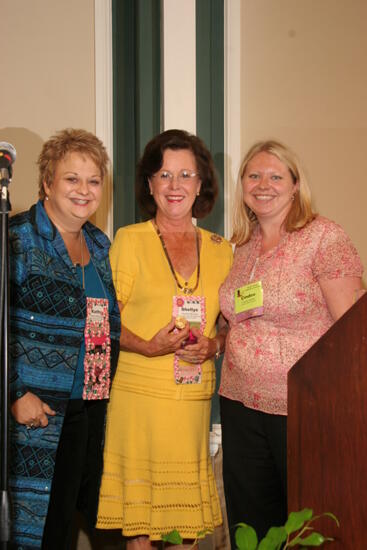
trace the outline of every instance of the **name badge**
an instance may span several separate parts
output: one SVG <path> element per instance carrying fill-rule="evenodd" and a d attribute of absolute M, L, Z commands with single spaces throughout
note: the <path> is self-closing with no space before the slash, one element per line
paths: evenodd
<path fill-rule="evenodd" d="M 180 296 L 173 296 L 173 317 L 183 317 L 189 324 L 191 328 L 197 328 L 203 333 L 206 324 L 205 303 L 205 297 L 201 296 Z M 176 384 L 196 384 L 201 383 L 202 375 L 202 371 L 201 364 L 193 364 L 184 361 L 175 354 L 174 357 L 174 378 Z"/>
<path fill-rule="evenodd" d="M 257 281 L 243 286 L 236 289 L 234 298 L 236 321 L 240 322 L 247 319 L 263 315 L 264 311 L 263 302 L 263 290 L 261 281 Z"/>
<path fill-rule="evenodd" d="M 173 315 L 176 317 L 183 317 L 190 324 L 190 328 L 200 328 L 202 324 L 204 314 L 204 327 L 205 325 L 205 298 L 200 296 L 173 296 Z"/>
<path fill-rule="evenodd" d="M 111 346 L 110 335 L 110 329 L 108 307 L 108 299 L 87 297 L 87 315 L 84 334 L 85 340 L 84 375 L 83 400 L 90 400 L 105 399 L 109 398 L 110 377 Z"/>

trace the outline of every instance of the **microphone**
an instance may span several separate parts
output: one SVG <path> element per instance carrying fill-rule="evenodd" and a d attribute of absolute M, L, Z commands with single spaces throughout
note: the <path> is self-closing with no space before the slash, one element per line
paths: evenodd
<path fill-rule="evenodd" d="M 14 146 L 9 143 L 5 142 L 0 142 L 0 169 L 3 168 L 9 169 L 16 159 L 16 150 Z"/>

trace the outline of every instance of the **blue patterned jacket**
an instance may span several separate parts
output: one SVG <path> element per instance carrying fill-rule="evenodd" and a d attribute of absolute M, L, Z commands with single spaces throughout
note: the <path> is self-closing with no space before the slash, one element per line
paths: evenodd
<path fill-rule="evenodd" d="M 10 395 L 12 402 L 28 391 L 37 395 L 58 413 L 55 417 L 49 417 L 48 427 L 30 430 L 11 419 L 10 489 L 13 507 L 12 540 L 18 550 L 41 548 L 42 537 L 48 506 L 57 448 L 67 404 L 73 384 L 81 344 L 83 339 L 86 314 L 86 297 L 61 236 L 48 217 L 41 200 L 28 211 L 11 217 L 9 234 L 10 266 Z M 83 225 L 83 233 L 94 264 L 109 294 L 114 297 L 113 309 L 110 315 L 112 376 L 116 368 L 119 349 L 120 316 L 113 286 L 108 254 L 110 243 L 108 238 L 97 228 L 88 222 Z M 91 496 L 89 490 L 85 512 L 91 523 L 95 520 L 98 498 L 98 482 L 95 494 Z M 97 456 L 103 454 L 103 441 L 96 451 Z M 96 477 L 102 473 L 96 470 Z"/>

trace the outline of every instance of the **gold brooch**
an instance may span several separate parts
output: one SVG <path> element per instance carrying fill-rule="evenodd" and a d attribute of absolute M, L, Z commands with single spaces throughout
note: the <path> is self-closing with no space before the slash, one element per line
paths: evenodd
<path fill-rule="evenodd" d="M 223 239 L 220 235 L 216 234 L 212 234 L 211 237 L 211 239 L 214 243 L 219 244 L 221 243 Z"/>

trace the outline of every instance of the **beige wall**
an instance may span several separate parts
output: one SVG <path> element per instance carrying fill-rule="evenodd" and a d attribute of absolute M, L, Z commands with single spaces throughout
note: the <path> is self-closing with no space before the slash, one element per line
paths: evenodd
<path fill-rule="evenodd" d="M 7 2 L 0 0 L 2 6 L 0 42 L 2 77 L 0 112 L 0 140 L 12 143 L 17 148 L 17 158 L 14 168 L 14 175 L 10 190 L 13 213 L 25 209 L 37 199 L 37 171 L 35 162 L 44 141 L 57 130 L 67 127 L 81 127 L 95 132 L 94 36 L 94 0 L 14 0 Z"/>
<path fill-rule="evenodd" d="M 366 68 L 367 36 L 365 25 L 367 18 L 367 2 L 362 0 L 258 0 L 241 0 L 241 145 L 243 153 L 255 140 L 270 137 L 278 138 L 292 147 L 301 158 L 309 178 L 317 211 L 335 220 L 345 228 L 355 243 L 367 268 L 367 192 L 365 162 L 367 147 L 367 72 Z"/>

